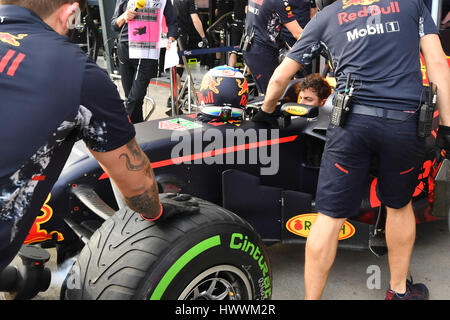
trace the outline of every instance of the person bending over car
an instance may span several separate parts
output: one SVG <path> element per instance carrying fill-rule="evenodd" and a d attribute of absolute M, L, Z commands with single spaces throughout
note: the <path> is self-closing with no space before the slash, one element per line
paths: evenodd
<path fill-rule="evenodd" d="M 72 19 L 85 4 L 86 0 L 0 0 L 0 94 L 2 98 L 0 113 L 0 133 L 2 140 L 0 151 L 0 272 L 10 263 L 19 250 L 52 187 L 60 174 L 75 142 L 81 137 L 94 156 L 113 180 L 122 194 L 127 205 L 146 219 L 166 219 L 184 209 L 183 203 L 172 199 L 159 201 L 157 184 L 149 160 L 135 141 L 135 129 L 128 119 L 124 106 L 114 85 L 106 73 L 102 70 L 66 36 Z M 194 206 L 185 211 L 198 210 Z"/>
<path fill-rule="evenodd" d="M 320 10 L 305 28 L 300 39 L 274 73 L 270 80 L 263 107 L 252 120 L 273 123 L 275 107 L 290 80 L 302 65 L 309 65 L 326 47 L 329 51 L 337 80 L 336 94 L 341 102 L 346 94 L 353 93 L 350 113 L 345 123 L 336 120 L 328 126 L 327 139 L 321 164 L 316 199 L 316 208 L 319 213 L 309 233 L 305 251 L 305 299 L 320 299 L 324 290 L 329 272 L 334 261 L 338 245 L 338 235 L 346 219 L 357 214 L 367 185 L 371 159 L 377 158 L 379 185 L 377 194 L 387 209 L 386 227 L 385 231 L 390 272 L 390 287 L 386 294 L 386 299 L 428 299 L 428 290 L 424 284 L 414 284 L 407 279 L 415 237 L 416 223 L 411 201 L 425 153 L 425 139 L 417 136 L 419 104 L 425 99 L 419 60 L 419 48 L 425 58 L 429 79 L 437 86 L 440 123 L 436 145 L 450 152 L 450 72 L 436 26 L 422 0 L 399 0 L 394 3 L 388 0 L 370 1 L 370 5 L 360 2 L 350 4 L 346 1 L 315 0 Z M 377 12 L 385 12 L 380 20 L 374 19 Z M 334 109 L 342 104 L 334 103 Z M 374 12 L 366 16 L 364 12 Z"/>

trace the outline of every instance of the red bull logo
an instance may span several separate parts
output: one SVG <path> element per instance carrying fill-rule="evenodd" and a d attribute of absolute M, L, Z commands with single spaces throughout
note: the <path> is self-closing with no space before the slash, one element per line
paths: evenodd
<path fill-rule="evenodd" d="M 248 82 L 244 79 L 245 80 L 236 79 L 238 86 L 241 89 L 238 93 L 239 96 L 241 96 L 240 105 L 245 107 L 247 105 L 248 101 L 248 92 L 249 94 Z"/>
<path fill-rule="evenodd" d="M 205 75 L 202 80 L 202 82 L 200 86 L 200 91 L 208 89 L 217 94 L 219 93 L 218 87 L 223 79 L 224 78 L 217 78 L 217 82 L 209 75 Z"/>
<path fill-rule="evenodd" d="M 53 214 L 53 209 L 48 203 L 51 197 L 51 194 L 49 194 L 46 199 L 43 206 L 42 206 L 41 210 L 43 214 L 37 217 L 29 232 L 29 233 L 24 242 L 24 244 L 28 244 L 46 241 L 46 240 L 57 239 L 57 241 L 63 241 L 64 237 L 61 233 L 57 231 L 53 231 L 49 232 L 41 227 L 42 225 L 46 223 L 52 218 Z M 34 179 L 40 179 L 35 177 L 34 177 Z"/>
<path fill-rule="evenodd" d="M 353 5 L 368 5 L 372 4 L 376 2 L 379 2 L 379 0 L 342 0 L 343 4 L 343 9 L 345 9 Z"/>
<path fill-rule="evenodd" d="M 29 35 L 27 34 L 20 34 L 16 36 L 13 35 L 9 33 L 0 32 L 0 41 L 11 45 L 16 47 L 20 46 L 20 42 L 17 40 L 21 40 L 27 36 Z"/>
<path fill-rule="evenodd" d="M 238 83 L 238 87 L 241 89 L 238 94 L 240 96 L 246 93 L 248 94 L 249 92 L 248 84 L 246 80 L 245 82 L 245 79 L 241 81 L 240 79 L 236 79 L 237 83 Z"/>

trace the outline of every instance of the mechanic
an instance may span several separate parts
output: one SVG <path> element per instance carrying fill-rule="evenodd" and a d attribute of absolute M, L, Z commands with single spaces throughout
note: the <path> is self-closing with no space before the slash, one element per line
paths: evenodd
<path fill-rule="evenodd" d="M 293 8 L 293 12 L 301 28 L 305 28 L 306 25 L 315 14 L 316 12 L 316 5 L 314 0 L 298 0 Z M 292 35 L 287 29 L 284 25 L 281 30 L 280 35 L 281 39 L 285 42 L 287 49 L 290 49 L 295 44 L 296 40 Z M 312 64 L 306 68 L 303 68 L 297 73 L 296 78 L 301 78 L 307 75 L 312 73 Z"/>
<path fill-rule="evenodd" d="M 236 46 L 240 45 L 241 38 L 243 33 L 246 15 L 247 9 L 247 1 L 237 0 L 216 0 L 216 16 L 219 17 L 228 12 L 233 11 L 233 17 L 230 28 L 230 46 Z M 233 50 L 229 56 L 228 65 L 232 67 L 236 67 L 237 60 L 238 50 Z"/>
<path fill-rule="evenodd" d="M 386 294 L 386 299 L 428 299 L 428 290 L 424 284 L 415 284 L 407 278 L 415 237 L 416 223 L 411 201 L 424 155 L 425 138 L 418 138 L 418 109 L 425 98 L 418 53 L 420 48 L 425 59 L 429 78 L 437 86 L 438 94 L 437 104 L 440 114 L 440 124 L 436 144 L 448 152 L 450 147 L 450 72 L 435 25 L 422 0 L 392 1 L 385 0 L 358 2 L 317 0 L 317 5 L 320 10 L 306 27 L 300 39 L 272 76 L 262 109 L 255 115 L 254 120 L 273 123 L 277 103 L 293 75 L 303 65 L 308 65 L 325 47 L 329 49 L 337 80 L 337 103 L 343 99 L 342 94 L 354 91 L 348 117 L 344 125 L 334 121 L 328 127 L 326 144 L 321 165 L 316 200 L 317 218 L 310 231 L 305 250 L 305 299 L 320 299 L 336 254 L 338 243 L 338 235 L 346 219 L 357 214 L 368 180 L 369 167 L 372 157 L 377 158 L 379 183 L 377 193 L 387 210 L 386 227 L 385 231 L 390 272 L 390 287 Z M 334 111 L 342 104 L 334 103 Z"/>
<path fill-rule="evenodd" d="M 283 24 L 291 32 L 295 39 L 299 39 L 303 30 L 298 23 L 292 9 L 296 2 L 292 0 L 287 0 L 283 1 L 277 0 L 249 0 L 248 5 L 242 47 L 243 56 L 245 62 L 251 71 L 258 90 L 261 95 L 265 94 L 271 76 L 278 65 L 280 31 Z"/>
<path fill-rule="evenodd" d="M 134 126 L 130 122 L 116 88 L 105 71 L 99 68 L 76 44 L 70 43 L 67 35 L 73 17 L 80 13 L 79 6 L 83 7 L 87 1 L 63 0 L 0 0 L 0 93 L 3 98 L 0 113 L 0 133 L 2 137 L 0 167 L 0 272 L 10 263 L 23 243 L 44 202 L 62 170 L 76 140 L 82 138 L 93 155 L 112 179 L 130 208 L 140 213 L 144 219 L 163 221 L 185 209 L 185 203 L 172 195 L 158 199 L 158 189 L 149 160 L 136 142 Z M 185 212 L 198 210 L 194 203 Z"/>
<path fill-rule="evenodd" d="M 135 0 L 118 0 L 116 6 L 111 23 L 113 30 L 119 33 L 118 55 L 119 61 L 119 70 L 121 77 L 121 81 L 124 92 L 126 98 L 125 103 L 127 112 L 131 119 L 132 123 L 138 123 L 143 121 L 143 112 L 142 108 L 144 100 L 150 80 L 158 75 L 158 59 L 129 59 L 129 52 L 128 22 L 137 16 Z M 165 17 L 168 29 L 168 34 L 169 44 L 177 39 L 178 34 L 177 31 L 178 28 L 171 1 L 153 0 L 147 2 L 164 3 L 163 12 L 158 21 L 162 19 L 162 14 Z"/>
<path fill-rule="evenodd" d="M 174 0 L 173 4 L 178 25 L 179 36 L 183 50 L 203 48 L 207 48 L 209 45 L 203 26 L 198 13 L 198 9 L 195 0 Z M 184 64 L 180 55 L 180 64 L 176 66 L 177 78 L 177 89 L 181 90 L 181 78 L 184 72 Z M 171 107 L 171 103 L 168 103 L 168 107 Z"/>

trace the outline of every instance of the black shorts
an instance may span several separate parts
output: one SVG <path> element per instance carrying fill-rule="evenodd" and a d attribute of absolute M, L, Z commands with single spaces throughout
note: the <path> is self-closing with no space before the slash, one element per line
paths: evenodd
<path fill-rule="evenodd" d="M 244 25 L 240 23 L 233 23 L 231 26 L 230 45 L 232 46 L 236 46 L 240 45 L 244 30 Z M 236 54 L 237 50 L 236 50 L 231 51 Z"/>
<path fill-rule="evenodd" d="M 378 176 L 379 180 L 377 194 L 382 203 L 391 208 L 400 209 L 409 203 L 418 181 L 418 176 L 424 160 L 425 150 L 425 140 L 416 136 L 417 124 L 417 119 L 416 115 L 405 121 L 392 120 L 363 115 L 351 114 L 348 119 L 345 128 L 337 127 L 330 124 L 327 133 L 327 140 L 321 163 L 316 199 L 316 207 L 317 211 L 334 218 L 347 218 L 357 215 L 363 198 L 367 193 L 369 182 L 369 170 L 373 159 L 376 159 Z"/>

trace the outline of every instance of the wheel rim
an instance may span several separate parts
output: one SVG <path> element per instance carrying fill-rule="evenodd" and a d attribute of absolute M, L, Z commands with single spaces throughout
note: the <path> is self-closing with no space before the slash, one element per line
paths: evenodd
<path fill-rule="evenodd" d="M 189 283 L 177 299 L 180 300 L 250 300 L 253 298 L 252 294 L 251 285 L 246 275 L 239 269 L 233 266 L 227 265 L 219 265 L 206 270 L 200 274 Z"/>

